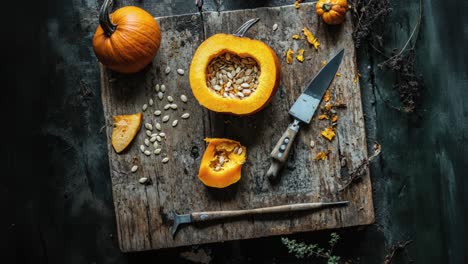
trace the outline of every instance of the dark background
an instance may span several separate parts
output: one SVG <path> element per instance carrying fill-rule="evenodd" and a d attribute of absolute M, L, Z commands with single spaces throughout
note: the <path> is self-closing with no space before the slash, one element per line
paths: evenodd
<path fill-rule="evenodd" d="M 97 24 L 97 11 L 102 1 L 84 0 L 52 0 L 48 1 L 7 1 L 2 8 L 1 21 L 1 117 L 0 250 L 0 263 L 191 263 L 179 255 L 188 251 L 208 253 L 213 263 L 308 263 L 312 260 L 295 260 L 281 244 L 279 237 L 230 242 L 177 249 L 127 254 L 120 253 L 117 243 L 105 135 L 101 129 L 104 123 L 100 93 L 98 65 L 90 44 Z M 417 45 L 417 64 L 426 84 L 419 113 L 415 115 L 406 114 L 388 107 L 384 100 L 398 104 L 398 96 L 393 88 L 393 75 L 376 67 L 383 59 L 365 46 L 359 49 L 359 65 L 369 145 L 376 141 L 382 144 L 383 152 L 371 169 L 376 221 L 372 226 L 336 231 L 343 237 L 337 249 L 337 254 L 353 262 L 368 263 L 382 263 L 392 246 L 400 241 L 413 240 L 405 252 L 398 252 L 393 263 L 468 263 L 468 248 L 466 227 L 468 160 L 467 145 L 468 107 L 465 101 L 468 97 L 468 20 L 465 14 L 468 9 L 468 1 L 435 0 L 423 2 L 423 22 Z M 393 0 L 394 9 L 383 30 L 385 50 L 389 55 L 393 48 L 401 48 L 417 20 L 419 2 L 415 0 Z M 157 16 L 197 12 L 191 0 L 178 0 L 142 1 L 117 1 L 117 6 L 132 4 L 141 6 Z M 251 1 L 205 0 L 205 10 L 224 10 L 288 4 L 294 0 Z M 315 232 L 290 236 L 302 241 L 326 243 L 329 232 Z"/>

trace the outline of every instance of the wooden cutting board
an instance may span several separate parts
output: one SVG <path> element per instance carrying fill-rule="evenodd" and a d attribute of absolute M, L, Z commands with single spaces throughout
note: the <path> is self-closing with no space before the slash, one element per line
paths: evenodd
<path fill-rule="evenodd" d="M 138 251 L 231 240 L 242 239 L 369 224 L 374 221 L 371 186 L 368 171 L 359 182 L 342 192 L 338 192 L 346 180 L 341 171 L 351 171 L 367 158 L 365 130 L 350 17 L 341 27 L 328 27 L 315 15 L 311 4 L 302 4 L 300 10 L 290 6 L 226 12 L 203 13 L 203 21 L 199 14 L 157 18 L 163 33 L 162 47 L 151 65 L 141 73 L 130 75 L 120 75 L 101 67 L 102 101 L 107 122 L 108 150 L 119 241 L 122 252 Z M 281 85 L 269 106 L 255 115 L 242 117 L 213 113 L 200 106 L 192 95 L 188 79 L 188 71 L 193 53 L 204 39 L 219 32 L 233 32 L 248 19 L 257 17 L 261 19 L 246 35 L 264 41 L 275 50 L 281 62 Z M 317 113 L 311 124 L 301 129 L 280 182 L 272 186 L 264 175 L 270 164 L 269 153 L 291 120 L 286 112 L 309 80 L 322 68 L 322 62 L 337 53 L 341 48 L 345 48 L 345 55 L 336 78 L 330 88 L 332 102 L 343 101 L 347 107 L 336 110 L 339 117 L 336 137 L 331 143 L 320 136 L 320 132 L 329 125 L 329 121 L 317 120 Z M 171 159 L 167 164 L 161 163 L 162 155 L 145 156 L 139 149 L 146 136 L 143 127 L 128 150 L 119 155 L 114 152 L 110 143 L 113 115 L 128 114 L 142 111 L 142 106 L 152 98 L 155 103 L 144 112 L 144 123 L 161 122 L 161 118 L 152 114 L 156 109 L 162 110 L 167 101 L 158 99 L 154 88 L 155 84 L 164 84 L 167 88 L 165 95 L 173 95 L 179 107 L 176 111 L 170 110 L 171 121 L 162 125 L 167 138 L 162 144 L 163 153 Z M 247 147 L 247 162 L 242 169 L 242 180 L 227 189 L 207 189 L 197 178 L 198 169 L 205 147 L 205 137 L 224 137 L 237 140 Z M 169 232 L 171 212 L 186 213 L 196 211 L 244 209 L 280 205 L 292 203 L 349 200 L 350 206 L 295 214 L 260 216 L 182 227 L 174 240 Z M 295 51 L 304 48 L 305 61 L 286 64 L 284 53 L 289 47 Z M 306 43 L 301 32 L 303 27 L 310 29 L 322 44 L 317 51 Z M 327 160 L 314 161 L 317 152 L 331 150 Z M 140 185 L 137 180 L 146 176 L 152 180 L 152 185 Z M 189 99 L 187 103 L 182 103 L 178 97 L 184 93 Z M 187 112 L 192 116 L 186 120 L 181 120 L 180 115 Z M 187 72 L 182 77 L 175 72 L 179 67 Z M 134 163 L 140 167 L 136 173 L 129 172 Z M 301 34 L 301 40 L 292 40 L 292 34 Z M 176 118 L 180 123 L 174 128 L 169 124 Z M 172 70 L 167 76 L 164 71 L 168 64 Z M 278 24 L 277 31 L 271 30 L 274 23 Z M 316 147 L 309 147 L 312 139 Z"/>

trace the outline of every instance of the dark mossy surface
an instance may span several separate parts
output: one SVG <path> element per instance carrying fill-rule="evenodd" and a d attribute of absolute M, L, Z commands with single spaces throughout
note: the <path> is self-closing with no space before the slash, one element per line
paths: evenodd
<path fill-rule="evenodd" d="M 124 254 L 118 249 L 108 164 L 103 112 L 100 97 L 99 70 L 91 45 L 92 36 L 97 25 L 97 11 L 102 1 L 85 0 L 45 1 L 10 3 L 2 20 L 2 35 L 11 40 L 3 44 L 1 71 L 3 83 L 1 101 L 3 107 L 1 157 L 2 162 L 0 192 L 1 209 L 0 244 L 2 259 L 17 263 L 191 263 L 180 256 L 182 251 L 206 252 L 214 263 L 310 263 L 287 254 L 278 237 L 229 242 L 195 247 L 138 253 Z M 393 244 L 409 239 L 414 241 L 407 248 L 407 254 L 397 254 L 394 263 L 465 263 L 467 259 L 466 229 L 468 157 L 467 135 L 468 119 L 468 51 L 468 22 L 463 13 L 468 9 L 467 1 L 424 1 L 423 24 L 417 46 L 417 64 L 426 84 L 418 114 L 405 114 L 386 106 L 384 99 L 398 104 L 398 95 L 393 91 L 393 75 L 376 67 L 384 59 L 365 47 L 359 50 L 359 66 L 369 145 L 377 140 L 384 150 L 371 169 L 376 223 L 367 227 L 335 231 L 343 237 L 337 248 L 337 254 L 355 263 L 381 263 Z M 394 47 L 402 47 L 418 17 L 418 1 L 394 0 L 394 9 L 384 29 L 385 48 L 388 55 Z M 189 13 L 197 11 L 190 0 L 140 1 L 117 1 L 119 6 L 133 4 L 152 10 L 155 16 Z M 294 1 L 226 1 L 205 1 L 206 10 L 225 10 L 290 4 Z M 290 236 L 302 241 L 326 243 L 329 231 Z"/>

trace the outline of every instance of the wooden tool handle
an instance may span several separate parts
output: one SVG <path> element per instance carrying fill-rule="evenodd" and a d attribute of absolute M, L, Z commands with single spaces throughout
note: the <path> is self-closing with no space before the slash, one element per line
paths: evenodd
<path fill-rule="evenodd" d="M 294 122 L 289 125 L 287 129 L 283 134 L 272 151 L 270 155 L 272 159 L 272 163 L 266 175 L 270 180 L 276 180 L 279 174 L 280 169 L 283 167 L 286 162 L 290 152 L 294 140 L 299 130 L 299 120 L 294 120 Z"/>
<path fill-rule="evenodd" d="M 250 215 L 264 214 L 275 213 L 292 212 L 308 210 L 320 208 L 327 206 L 336 205 L 340 205 L 347 204 L 347 201 L 343 201 L 341 202 L 332 202 L 328 203 L 324 202 L 310 203 L 303 203 L 261 208 L 243 210 L 223 211 L 197 212 L 191 214 L 192 220 L 194 222 L 206 221 L 211 220 L 222 219 L 230 217 L 234 217 Z"/>

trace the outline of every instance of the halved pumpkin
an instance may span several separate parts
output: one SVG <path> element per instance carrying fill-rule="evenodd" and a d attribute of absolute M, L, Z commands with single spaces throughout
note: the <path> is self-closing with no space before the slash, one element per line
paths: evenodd
<path fill-rule="evenodd" d="M 128 146 L 132 141 L 136 135 L 140 127 L 142 119 L 142 113 L 135 113 L 137 114 L 125 115 L 119 115 L 113 117 L 114 121 L 114 126 L 111 139 L 112 145 L 117 153 L 121 152 L 128 147 Z"/>
<path fill-rule="evenodd" d="M 246 159 L 246 148 L 237 141 L 221 138 L 206 138 L 205 141 L 209 143 L 204 153 L 201 163 L 198 177 L 206 186 L 218 188 L 223 188 L 235 183 L 241 179 L 241 168 Z"/>
<path fill-rule="evenodd" d="M 216 34 L 204 41 L 198 48 L 194 54 L 190 68 L 190 84 L 195 97 L 201 105 L 215 112 L 229 113 L 237 115 L 245 115 L 252 114 L 260 110 L 267 105 L 277 90 L 280 79 L 280 67 L 278 59 L 275 53 L 269 46 L 262 42 L 245 37 L 241 37 L 227 34 Z M 243 80 L 238 83 L 238 75 L 244 74 L 248 72 L 249 68 L 257 70 L 251 73 L 252 80 L 248 80 L 248 76 L 242 76 Z M 234 64 L 238 67 L 234 67 L 228 63 L 233 59 L 244 61 L 247 63 Z M 217 64 L 224 65 L 219 67 L 221 69 L 213 69 Z M 230 80 L 232 85 L 228 87 Z M 235 76 L 231 75 L 235 72 Z"/>

